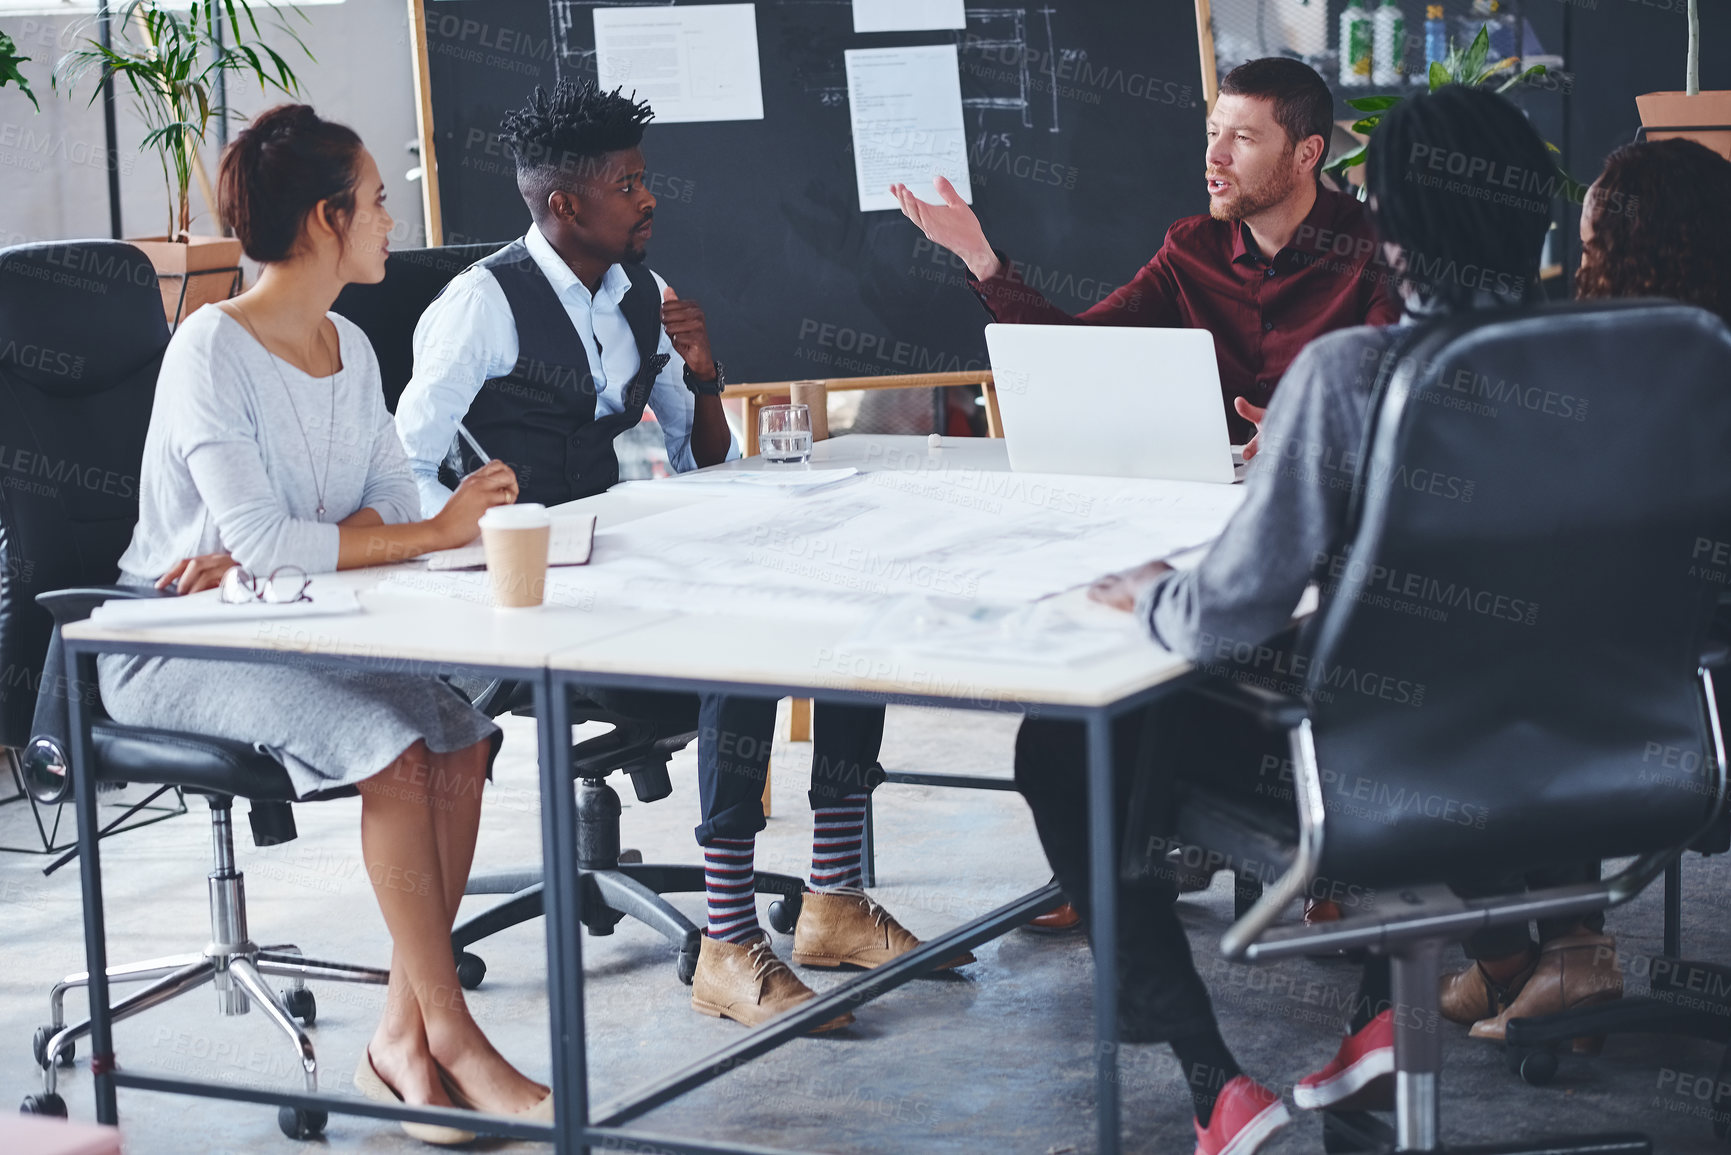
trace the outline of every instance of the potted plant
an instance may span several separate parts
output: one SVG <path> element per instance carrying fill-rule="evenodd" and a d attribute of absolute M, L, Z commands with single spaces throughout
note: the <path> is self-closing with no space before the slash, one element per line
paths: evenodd
<path fill-rule="evenodd" d="M 1731 90 L 1701 92 L 1699 86 L 1699 33 L 1698 0 L 1689 0 L 1685 91 L 1646 93 L 1635 98 L 1647 139 L 1687 138 L 1695 140 L 1731 159 Z"/>
<path fill-rule="evenodd" d="M 202 305 L 231 295 L 239 280 L 240 244 L 231 237 L 193 234 L 190 189 L 196 171 L 203 178 L 201 155 L 213 116 L 227 116 L 228 109 L 218 98 L 218 79 L 230 74 L 255 80 L 261 91 L 277 90 L 287 96 L 298 96 L 299 82 L 287 61 L 262 40 L 262 32 L 247 0 L 194 0 L 184 13 L 169 10 L 160 0 L 129 0 L 113 17 L 117 35 L 108 46 L 90 38 L 60 61 L 52 81 L 56 87 L 73 87 L 94 68 L 100 73 L 92 103 L 108 78 L 127 83 L 136 112 L 149 128 L 139 148 L 158 154 L 170 200 L 166 235 L 127 239 L 149 255 L 161 280 L 166 315 L 172 325 Z M 311 54 L 294 30 L 279 18 L 274 26 L 311 59 Z"/>
<path fill-rule="evenodd" d="M 1509 71 L 1513 73 L 1496 87 L 1496 93 L 1504 93 L 1527 80 L 1546 75 L 1548 70 L 1544 65 L 1533 65 L 1520 72 L 1517 56 L 1490 61 L 1488 27 L 1481 27 L 1471 44 L 1464 49 L 1451 45 L 1444 60 L 1431 62 L 1427 76 L 1429 92 L 1451 84 L 1476 87 L 1490 83 Z M 1351 125 L 1351 130 L 1361 141 L 1358 147 L 1326 164 L 1324 171 L 1344 184 L 1351 170 L 1365 163 L 1367 146 L 1364 142 L 1377 126 L 1385 113 L 1404 99 L 1398 95 L 1380 95 L 1348 99 L 1345 103 L 1364 115 Z M 1586 188 L 1558 166 L 1563 190 L 1575 203 L 1581 203 Z M 1555 145 L 1545 142 L 1553 154 L 1561 152 Z M 1360 184 L 1359 195 L 1364 195 Z"/>
<path fill-rule="evenodd" d="M 8 83 L 16 85 L 40 112 L 40 107 L 28 82 L 17 66 L 32 59 L 17 54 L 17 47 L 11 37 L 0 30 L 0 88 L 4 88 Z"/>

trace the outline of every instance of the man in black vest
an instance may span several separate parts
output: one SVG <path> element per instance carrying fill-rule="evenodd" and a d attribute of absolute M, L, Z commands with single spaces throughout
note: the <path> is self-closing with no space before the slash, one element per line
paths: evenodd
<path fill-rule="evenodd" d="M 481 466 L 483 451 L 517 470 L 521 500 L 553 505 L 603 492 L 619 479 L 613 439 L 639 423 L 647 405 L 661 426 L 671 467 L 682 472 L 739 456 L 721 405 L 722 368 L 712 355 L 702 309 L 676 296 L 643 262 L 657 202 L 646 186 L 641 140 L 649 106 L 590 84 L 560 83 L 551 97 L 538 88 L 528 107 L 506 116 L 500 136 L 516 160 L 518 185 L 534 222 L 526 235 L 457 276 L 423 316 L 415 333 L 415 372 L 397 407 L 397 424 L 429 516 L 450 496 L 445 480 Z M 757 922 L 753 864 L 756 833 L 764 827 L 761 799 L 774 731 L 774 700 L 592 689 L 586 693 L 614 712 L 698 728 L 702 823 L 695 833 L 705 849 L 709 925 L 693 985 L 694 1008 L 754 1025 L 812 997 L 812 992 L 775 956 Z M 882 712 L 820 703 L 810 799 L 814 808 L 813 890 L 804 900 L 795 938 L 794 961 L 815 966 L 881 965 L 919 942 L 858 888 L 865 795 L 881 773 L 875 763 Z M 818 1029 L 832 1029 L 852 1020 L 845 1014 Z"/>

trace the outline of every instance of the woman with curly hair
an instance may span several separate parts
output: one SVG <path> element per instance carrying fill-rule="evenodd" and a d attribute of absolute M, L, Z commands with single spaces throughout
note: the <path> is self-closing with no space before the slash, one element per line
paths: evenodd
<path fill-rule="evenodd" d="M 1731 322 L 1731 161 L 1693 140 L 1671 139 L 1626 145 L 1610 154 L 1603 172 L 1587 193 L 1580 225 L 1583 254 L 1575 285 L 1579 298 L 1663 297 L 1704 308 Z"/>

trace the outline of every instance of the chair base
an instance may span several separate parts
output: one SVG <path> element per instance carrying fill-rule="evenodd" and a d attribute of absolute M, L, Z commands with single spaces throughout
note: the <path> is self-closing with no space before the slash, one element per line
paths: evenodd
<path fill-rule="evenodd" d="M 317 1061 L 312 1043 L 304 1028 L 316 1021 L 316 1000 L 304 984 L 309 980 L 385 985 L 390 977 L 386 970 L 308 958 L 294 944 L 260 946 L 250 940 L 247 929 L 243 874 L 234 868 L 230 797 L 210 796 L 214 867 L 208 877 L 212 938 L 203 951 L 114 966 L 105 971 L 110 983 L 150 983 L 111 1007 L 111 1019 L 116 1023 L 209 984 L 217 990 L 219 1011 L 226 1015 L 247 1014 L 255 1004 L 292 1045 L 308 1092 L 317 1092 Z M 50 990 L 50 1024 L 36 1031 L 35 1054 L 43 1070 L 43 1102 L 55 1103 L 59 1068 L 72 1066 L 76 1041 L 90 1033 L 89 1018 L 67 1025 L 64 1015 L 65 992 L 90 985 L 88 971 L 67 976 Z M 270 986 L 267 975 L 290 979 L 290 987 L 279 993 Z"/>
<path fill-rule="evenodd" d="M 682 984 L 691 984 L 703 931 L 660 896 L 673 893 L 703 893 L 707 886 L 702 866 L 619 862 L 609 869 L 579 870 L 581 919 L 591 935 L 610 935 L 619 922 L 628 916 L 656 931 L 677 949 L 676 972 Z M 465 892 L 470 894 L 499 893 L 502 882 L 516 887 L 508 900 L 460 924 L 452 933 L 452 949 L 458 956 L 459 979 L 466 989 L 476 989 L 485 977 L 486 963 L 465 949 L 486 937 L 543 915 L 543 887 L 534 868 L 519 868 L 473 875 Z M 770 925 L 782 933 L 792 933 L 798 917 L 805 886 L 800 878 L 761 872 L 756 875 L 756 892 L 777 896 L 769 908 Z"/>
<path fill-rule="evenodd" d="M 1652 1155 L 1652 1143 L 1647 1137 L 1631 1132 L 1594 1136 L 1556 1137 L 1520 1140 L 1486 1145 L 1442 1145 L 1428 1149 L 1443 1155 Z M 1324 1150 L 1332 1155 L 1340 1153 L 1392 1154 L 1402 1149 L 1396 1145 L 1394 1128 L 1375 1115 L 1361 1112 L 1329 1112 L 1324 1114 Z"/>

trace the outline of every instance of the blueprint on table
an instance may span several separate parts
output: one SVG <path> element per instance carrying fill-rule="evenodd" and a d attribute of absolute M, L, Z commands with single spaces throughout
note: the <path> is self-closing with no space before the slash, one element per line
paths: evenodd
<path fill-rule="evenodd" d="M 591 566 L 549 573 L 548 602 L 594 609 L 610 606 L 832 619 L 852 615 L 861 621 L 893 600 L 914 596 L 970 599 L 997 604 L 1025 604 L 1141 562 L 1163 558 L 1215 539 L 1244 496 L 1242 486 L 1012 473 L 964 469 L 867 473 L 815 493 L 739 500 L 712 499 L 598 531 Z M 486 574 L 414 574 L 388 581 L 383 588 L 412 589 L 486 601 Z"/>

